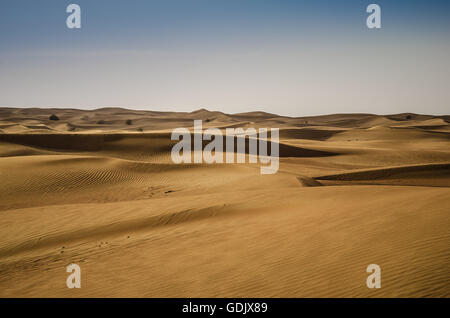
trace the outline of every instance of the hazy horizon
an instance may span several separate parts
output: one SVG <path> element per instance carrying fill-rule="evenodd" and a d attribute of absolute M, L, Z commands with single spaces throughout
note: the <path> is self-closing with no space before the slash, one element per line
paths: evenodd
<path fill-rule="evenodd" d="M 217 109 L 202 107 L 190 110 L 158 110 L 150 108 L 135 108 L 116 106 L 92 107 L 78 108 L 80 107 L 38 107 L 30 106 L 26 107 L 6 106 L 1 106 L 0 104 L 0 109 L 4 108 L 5 109 L 11 108 L 20 109 L 63 110 L 95 111 L 106 109 L 117 109 L 135 111 L 165 112 L 182 113 L 192 113 L 197 111 L 204 110 L 211 112 L 219 112 L 223 113 L 227 115 L 234 115 L 242 113 L 255 113 L 262 112 L 267 113 L 281 117 L 301 118 L 304 117 L 315 117 L 335 115 L 365 115 L 386 116 L 406 114 L 413 114 L 418 115 L 442 117 L 443 116 L 450 116 L 450 113 L 439 114 L 422 112 L 422 113 L 405 112 L 399 113 L 382 113 L 368 112 L 362 113 L 350 112 L 328 113 L 319 113 L 314 115 L 310 115 L 292 116 L 281 113 L 264 111 L 260 110 L 255 110 L 235 112 L 228 112 Z"/>

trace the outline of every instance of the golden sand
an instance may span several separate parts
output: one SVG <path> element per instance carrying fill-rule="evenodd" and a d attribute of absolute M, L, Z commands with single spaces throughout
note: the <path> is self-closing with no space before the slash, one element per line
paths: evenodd
<path fill-rule="evenodd" d="M 400 115 L 384 116 L 352 114 L 297 118 L 283 117 L 260 112 L 231 115 L 203 110 L 190 113 L 167 113 L 110 108 L 91 111 L 0 108 L 0 297 L 450 297 L 450 116 Z M 173 164 L 169 155 L 174 142 L 170 140 L 171 130 L 178 127 L 192 127 L 194 119 L 202 119 L 205 127 L 280 128 L 280 168 L 276 175 L 261 175 L 258 164 Z M 65 267 L 72 262 L 81 266 L 82 289 L 67 289 Z M 373 263 L 381 265 L 381 289 L 369 289 L 366 285 L 366 266 Z M 60 121 L 49 121 L 49 116 L 55 112 Z"/>

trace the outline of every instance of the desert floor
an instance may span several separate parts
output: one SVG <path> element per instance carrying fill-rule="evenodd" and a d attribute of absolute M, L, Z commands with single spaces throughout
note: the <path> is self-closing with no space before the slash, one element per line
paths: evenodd
<path fill-rule="evenodd" d="M 283 117 L 260 112 L 228 115 L 203 109 L 192 113 L 151 112 L 109 108 L 87 111 L 71 109 L 34 109 L 0 108 L 0 297 L 450 297 L 450 116 L 433 116 L 409 114 L 389 115 L 348 114 L 298 118 Z M 173 164 L 170 155 L 173 144 L 169 137 L 173 128 L 182 127 L 192 128 L 194 119 L 202 119 L 205 127 L 255 127 L 280 128 L 280 169 L 276 175 L 260 175 L 260 164 Z M 73 262 L 81 266 L 81 289 L 68 289 L 66 266 Z M 366 267 L 373 263 L 381 266 L 381 289 L 368 289 Z M 51 113 L 58 115 L 59 121 L 48 120 Z"/>

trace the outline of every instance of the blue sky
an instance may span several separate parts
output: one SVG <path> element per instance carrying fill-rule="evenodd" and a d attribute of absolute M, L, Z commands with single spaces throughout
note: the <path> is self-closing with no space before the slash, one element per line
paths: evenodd
<path fill-rule="evenodd" d="M 158 110 L 191 111 L 202 107 L 229 112 L 260 110 L 295 116 L 350 112 L 393 113 L 410 111 L 420 113 L 448 114 L 449 95 L 450 53 L 450 1 L 371 1 L 215 0 L 163 0 L 159 1 L 125 0 L 44 0 L 40 1 L 0 0 L 0 106 L 96 108 L 110 106 Z M 382 30 L 369 30 L 365 24 L 367 14 L 364 9 L 371 3 L 380 4 L 382 11 Z M 82 11 L 82 29 L 72 31 L 66 27 L 66 6 L 71 3 L 80 4 Z"/>

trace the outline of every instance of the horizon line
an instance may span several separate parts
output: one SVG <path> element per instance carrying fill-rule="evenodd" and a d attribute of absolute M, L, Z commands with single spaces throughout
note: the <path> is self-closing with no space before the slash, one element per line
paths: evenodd
<path fill-rule="evenodd" d="M 23 109 L 56 110 L 65 110 L 88 111 L 97 111 L 107 109 L 112 109 L 147 112 L 164 113 L 180 113 L 191 114 L 197 112 L 204 111 L 212 113 L 220 113 L 226 115 L 234 115 L 258 113 L 263 113 L 277 117 L 294 118 L 303 118 L 327 116 L 340 115 L 361 115 L 384 116 L 407 115 L 427 116 L 444 117 L 450 116 L 450 114 L 437 114 L 429 113 L 431 114 L 409 112 L 393 113 L 376 113 L 354 112 L 330 113 L 323 113 L 315 115 L 291 116 L 274 113 L 261 110 L 244 111 L 236 113 L 229 113 L 219 110 L 211 110 L 203 107 L 190 111 L 162 110 L 142 109 L 122 107 L 123 106 L 108 106 L 96 108 L 88 108 L 86 109 L 74 107 L 53 107 L 31 106 L 18 107 L 16 106 L 0 106 L 0 109 Z"/>

